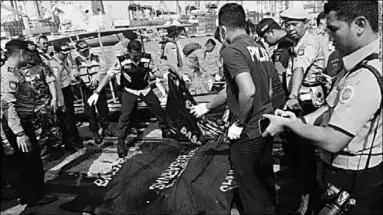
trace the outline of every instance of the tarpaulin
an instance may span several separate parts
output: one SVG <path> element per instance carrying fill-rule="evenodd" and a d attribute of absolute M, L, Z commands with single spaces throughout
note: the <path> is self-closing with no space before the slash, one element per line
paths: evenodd
<path fill-rule="evenodd" d="M 228 146 L 224 142 L 224 124 L 208 118 L 196 119 L 190 112 L 190 107 L 196 104 L 193 98 L 187 90 L 183 82 L 172 76 L 168 78 L 170 91 L 166 109 L 170 119 L 171 125 L 177 134 L 176 139 L 186 137 L 192 144 L 182 144 L 176 141 L 165 141 L 161 143 L 144 143 L 140 149 L 142 153 L 116 165 L 109 174 L 104 175 L 97 179 L 73 200 L 62 205 L 64 209 L 90 212 L 96 214 L 229 214 L 231 201 L 235 184 L 228 158 L 229 151 Z"/>

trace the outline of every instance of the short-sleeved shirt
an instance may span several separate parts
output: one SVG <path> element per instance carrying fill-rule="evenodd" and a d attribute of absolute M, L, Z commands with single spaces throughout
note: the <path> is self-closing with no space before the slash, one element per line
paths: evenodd
<path fill-rule="evenodd" d="M 317 27 L 316 32 L 316 33 L 323 51 L 325 60 L 325 65 L 327 65 L 327 63 L 329 56 L 331 53 L 329 45 L 330 41 L 329 40 L 329 36 L 327 32 L 323 29 L 318 29 Z"/>
<path fill-rule="evenodd" d="M 1 68 L 1 104 L 9 126 L 14 133 L 18 133 L 23 131 L 20 120 L 19 114 L 29 114 L 34 112 L 35 108 L 34 96 L 37 94 L 37 91 L 33 89 L 27 81 L 26 77 L 19 69 L 11 67 L 6 62 Z"/>
<path fill-rule="evenodd" d="M 72 70 L 73 69 L 71 64 L 70 64 L 68 59 L 67 59 L 64 61 L 62 61 L 55 56 L 49 61 L 49 62 L 54 74 L 56 78 L 59 82 L 62 88 L 70 86 L 72 82 L 74 79 L 74 74 Z"/>
<path fill-rule="evenodd" d="M 316 76 L 324 71 L 325 65 L 325 61 L 324 57 L 323 50 L 316 35 L 307 30 L 303 36 L 297 43 L 294 49 L 294 54 L 293 61 L 291 65 L 291 69 L 287 69 L 288 76 L 292 76 L 293 71 L 297 68 L 303 68 L 304 74 L 305 75 L 302 83 L 308 85 L 312 84 L 316 82 Z M 291 88 L 291 81 L 289 85 Z M 301 90 L 305 90 L 302 87 Z"/>
<path fill-rule="evenodd" d="M 259 131 L 258 120 L 266 113 L 271 113 L 273 110 L 270 97 L 271 87 L 271 79 L 270 75 L 267 71 L 268 66 L 273 65 L 271 59 L 265 50 L 259 45 L 247 34 L 236 36 L 231 44 L 228 45 L 222 52 L 224 67 L 224 73 L 227 84 L 226 91 L 227 89 L 227 100 L 230 111 L 233 116 L 233 121 L 239 118 L 241 114 L 238 98 L 239 89 L 235 81 L 235 77 L 239 74 L 245 72 L 250 74 L 254 83 L 256 90 L 254 98 L 253 107 L 249 114 L 250 119 L 248 121 L 243 132 L 247 134 L 250 139 L 260 137 Z"/>
<path fill-rule="evenodd" d="M 164 51 L 164 55 L 168 64 L 173 64 L 178 66 L 176 67 L 182 68 L 182 57 L 178 47 L 176 43 L 172 42 L 168 42 L 165 44 Z"/>
<path fill-rule="evenodd" d="M 354 69 L 356 66 L 373 53 L 378 53 L 379 46 L 378 39 L 368 45 L 343 58 L 344 68 L 339 75 L 338 81 L 326 100 L 329 110 L 328 114 L 324 114 L 323 119 L 323 126 L 330 125 L 340 129 L 353 136 L 351 142 L 340 152 L 336 154 L 331 154 L 325 150 L 320 150 L 320 158 L 325 162 L 339 168 L 351 170 L 360 170 L 365 168 L 369 152 L 372 146 L 372 154 L 369 165 L 369 168 L 376 166 L 382 162 L 382 111 L 377 112 L 379 108 L 382 97 L 379 85 L 375 77 L 371 72 L 364 68 Z M 376 68 L 381 75 L 382 73 L 382 61 L 374 58 L 366 63 Z M 374 119 L 375 113 L 379 114 Z"/>

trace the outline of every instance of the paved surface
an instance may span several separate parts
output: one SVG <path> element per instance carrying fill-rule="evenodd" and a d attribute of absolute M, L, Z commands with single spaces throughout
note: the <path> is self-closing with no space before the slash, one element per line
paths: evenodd
<path fill-rule="evenodd" d="M 56 160 L 44 160 L 44 168 L 46 172 L 45 179 L 47 186 L 47 192 L 58 195 L 59 200 L 47 205 L 37 207 L 30 209 L 35 211 L 39 214 L 49 215 L 54 214 L 69 214 L 67 215 L 78 214 L 60 209 L 59 205 L 65 202 L 69 201 L 75 197 L 74 190 L 76 186 L 71 187 L 69 184 L 50 184 L 50 181 L 63 173 L 76 173 L 84 174 L 88 176 L 93 176 L 107 172 L 111 169 L 113 164 L 118 160 L 116 145 L 117 139 L 115 138 L 108 138 L 101 146 L 95 146 L 92 139 L 85 141 L 85 148 L 71 154 L 67 153 Z M 152 142 L 154 141 L 159 143 L 163 142 L 161 136 L 161 132 L 156 123 L 150 122 L 144 132 L 144 138 L 136 143 L 136 147 L 149 141 Z M 29 210 L 25 210 L 25 206 L 16 204 L 18 203 L 15 200 L 1 203 L 1 214 L 8 215 L 13 215 L 26 214 Z M 91 135 L 88 130 L 88 123 L 83 123 L 80 128 L 80 134 L 87 139 L 91 138 Z M 280 165 L 274 165 L 275 172 L 280 171 Z M 133 135 L 130 135 L 127 141 L 133 141 Z M 237 210 L 233 209 L 231 214 L 239 214 Z M 129 154 L 133 153 L 137 148 L 131 148 Z M 114 127 L 115 123 L 111 125 Z M 277 184 L 277 190 L 279 187 Z"/>

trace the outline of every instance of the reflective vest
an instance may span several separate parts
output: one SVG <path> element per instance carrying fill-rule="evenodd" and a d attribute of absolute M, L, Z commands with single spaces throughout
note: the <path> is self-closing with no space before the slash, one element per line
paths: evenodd
<path fill-rule="evenodd" d="M 92 54 L 87 58 L 86 59 L 80 56 L 76 57 L 75 62 L 79 70 L 79 76 L 84 83 L 88 86 L 91 82 L 93 78 L 93 76 L 100 72 L 101 68 L 99 57 L 100 56 Z"/>
<path fill-rule="evenodd" d="M 118 56 L 119 63 L 120 61 L 121 71 L 121 86 L 130 89 L 137 90 L 141 90 L 146 88 L 149 84 L 149 73 L 151 70 L 150 66 L 151 60 L 151 55 L 146 53 L 143 53 L 140 61 L 137 65 L 133 63 L 129 56 L 130 55 Z"/>

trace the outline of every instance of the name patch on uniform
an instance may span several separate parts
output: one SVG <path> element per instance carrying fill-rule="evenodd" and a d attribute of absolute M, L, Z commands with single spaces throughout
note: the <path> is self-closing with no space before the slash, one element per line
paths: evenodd
<path fill-rule="evenodd" d="M 126 66 L 125 64 L 124 69 L 126 69 L 130 70 L 131 69 L 131 65 L 129 64 L 127 65 Z"/>
<path fill-rule="evenodd" d="M 352 98 L 354 94 L 354 88 L 350 86 L 346 86 L 342 89 L 340 97 L 340 102 L 343 104 L 345 104 L 349 102 Z"/>
<path fill-rule="evenodd" d="M 150 65 L 147 63 L 145 63 L 144 66 L 146 68 Z"/>
<path fill-rule="evenodd" d="M 9 85 L 10 89 L 15 90 L 16 90 L 17 86 L 17 83 L 14 81 L 9 81 Z"/>

